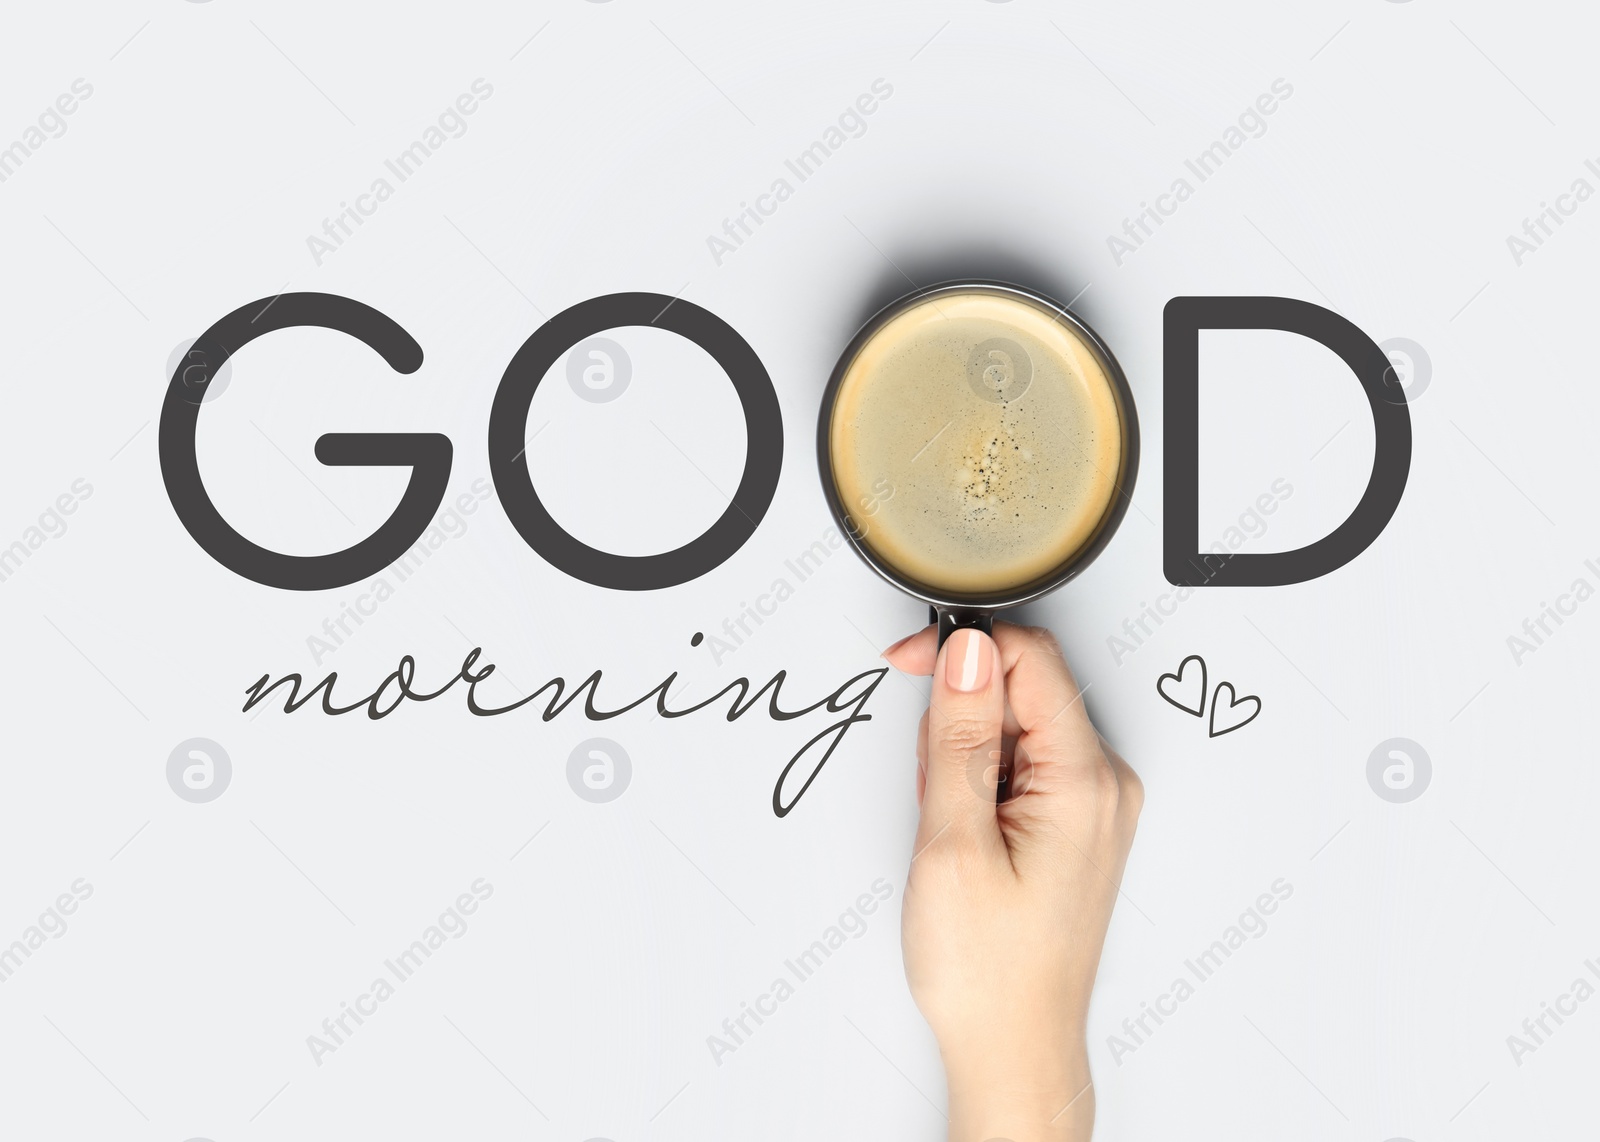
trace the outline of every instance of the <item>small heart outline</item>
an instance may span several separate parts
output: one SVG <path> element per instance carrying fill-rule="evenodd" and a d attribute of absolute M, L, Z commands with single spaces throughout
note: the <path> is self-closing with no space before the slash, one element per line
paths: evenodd
<path fill-rule="evenodd" d="M 1203 657 L 1193 653 L 1182 660 L 1176 673 L 1163 674 L 1158 678 L 1157 687 L 1158 695 L 1171 705 L 1196 717 L 1204 717 L 1208 690 L 1208 669 Z M 1200 669 L 1200 690 L 1198 707 L 1191 707 L 1175 699 L 1166 692 L 1165 685 L 1168 681 L 1181 685 L 1187 668 L 1191 662 L 1198 662 Z"/>
<path fill-rule="evenodd" d="M 1224 681 L 1218 683 L 1211 701 L 1211 713 L 1208 729 L 1208 737 L 1214 738 L 1230 733 L 1254 721 L 1262 712 L 1262 703 L 1260 697 L 1255 695 L 1237 696 L 1237 691 L 1231 682 Z M 1228 691 L 1228 712 L 1253 701 L 1255 709 L 1249 716 L 1221 730 L 1217 730 L 1217 714 L 1224 688 Z"/>

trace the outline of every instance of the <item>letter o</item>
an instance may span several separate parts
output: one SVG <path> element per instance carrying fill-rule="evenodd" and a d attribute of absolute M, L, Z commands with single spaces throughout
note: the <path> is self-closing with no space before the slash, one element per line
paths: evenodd
<path fill-rule="evenodd" d="M 657 590 L 688 582 L 718 567 L 741 548 L 755 530 L 771 504 L 782 468 L 783 432 L 780 406 L 770 378 L 755 351 L 733 328 L 712 313 L 689 302 L 653 293 L 618 293 L 583 301 L 552 317 L 524 342 L 508 365 L 493 398 L 488 433 L 490 473 L 507 517 L 528 545 L 555 568 L 591 584 L 617 590 Z M 526 428 L 531 401 L 546 372 L 564 353 L 590 335 L 621 326 L 650 326 L 674 332 L 703 348 L 727 374 L 742 404 L 747 434 L 745 468 L 728 509 L 704 533 L 675 550 L 645 556 L 625 556 L 599 550 L 576 539 L 553 519 L 533 487 L 526 457 Z"/>

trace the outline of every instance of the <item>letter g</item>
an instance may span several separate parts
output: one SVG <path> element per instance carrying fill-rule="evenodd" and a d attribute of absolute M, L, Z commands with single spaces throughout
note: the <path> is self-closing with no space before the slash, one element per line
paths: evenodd
<path fill-rule="evenodd" d="M 195 447 L 199 412 L 206 385 L 232 354 L 258 337 L 277 330 L 305 326 L 328 328 L 356 338 L 377 352 L 391 368 L 405 375 L 417 371 L 423 360 L 422 348 L 401 326 L 376 309 L 339 295 L 305 292 L 259 300 L 235 310 L 212 325 L 196 340 L 171 380 L 162 409 L 159 432 L 159 454 L 163 480 L 177 516 L 198 544 L 222 565 L 249 580 L 280 589 L 313 590 L 337 588 L 372 576 L 390 564 L 418 540 L 442 501 L 451 469 L 452 445 L 447 436 L 434 433 L 332 433 L 321 436 L 314 445 L 317 461 L 330 466 L 404 466 L 412 469 L 408 485 L 393 513 L 372 535 L 341 551 L 313 556 L 288 555 L 258 546 L 239 533 L 220 515 L 201 481 Z"/>

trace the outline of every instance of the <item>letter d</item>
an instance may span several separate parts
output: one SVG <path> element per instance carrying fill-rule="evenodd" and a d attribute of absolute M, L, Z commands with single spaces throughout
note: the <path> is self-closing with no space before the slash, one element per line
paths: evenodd
<path fill-rule="evenodd" d="M 1307 301 L 1277 297 L 1197 297 L 1171 298 L 1164 310 L 1165 471 L 1164 476 L 1164 573 L 1168 581 L 1179 586 L 1275 586 L 1307 581 L 1338 569 L 1364 551 L 1388 525 L 1406 486 L 1412 449 L 1411 423 L 1402 388 L 1384 381 L 1392 362 L 1360 328 L 1341 316 Z M 1368 485 L 1352 513 L 1331 533 L 1304 547 L 1288 552 L 1234 554 L 1206 562 L 1199 551 L 1198 498 L 1199 440 L 1198 414 L 1199 332 L 1203 329 L 1275 329 L 1305 336 L 1334 351 L 1354 373 L 1369 400 L 1374 424 L 1374 462 Z"/>

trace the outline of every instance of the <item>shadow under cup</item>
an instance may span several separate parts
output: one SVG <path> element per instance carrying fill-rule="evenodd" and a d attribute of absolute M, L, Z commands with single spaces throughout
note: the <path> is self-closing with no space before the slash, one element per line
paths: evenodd
<path fill-rule="evenodd" d="M 886 581 L 930 605 L 930 620 L 938 623 L 940 644 L 957 628 L 970 627 L 989 632 L 995 612 L 1035 600 L 1076 577 L 1105 547 L 1127 511 L 1137 470 L 1139 438 L 1134 403 L 1122 370 L 1099 336 L 1065 307 L 1034 291 L 999 282 L 967 281 L 940 284 L 903 296 L 872 317 L 847 346 L 832 374 L 822 400 L 818 430 L 818 456 L 823 489 L 833 518 L 858 555 Z M 880 506 L 858 495 L 861 518 L 844 501 L 834 455 L 835 421 L 841 414 L 841 389 L 857 360 L 892 360 L 907 316 L 930 307 L 941 317 L 940 300 L 952 309 L 978 298 L 1001 318 L 1009 311 L 1034 323 L 1042 315 L 1062 327 L 1078 350 L 1092 358 L 1101 377 L 1072 379 L 1072 369 L 1062 368 L 1063 376 L 1102 393 L 1107 389 L 1116 413 L 1113 430 L 1102 413 L 1100 426 L 1114 437 L 1114 458 L 1105 463 L 1106 441 L 1100 441 L 1101 461 L 1084 452 L 1104 503 L 1097 518 L 1084 517 L 1071 542 L 1049 556 L 1056 560 L 1010 581 L 988 583 L 978 592 L 931 585 L 897 565 L 871 542 L 871 516 Z M 929 356 L 929 386 L 970 385 L 976 399 L 1022 407 L 1034 369 L 1025 350 L 1014 367 L 1011 357 L 1019 347 L 1005 336 L 976 339 L 970 347 L 961 338 L 964 327 Z M 949 483 L 950 527 L 970 527 L 966 540 L 980 545 L 978 524 L 962 525 L 958 481 Z M 923 406 L 923 400 L 903 400 L 908 423 Z M 996 319 L 990 318 L 983 332 L 995 333 Z M 1017 341 L 1027 343 L 1019 320 Z M 916 396 L 948 397 L 923 390 Z M 939 321 L 931 318 L 925 323 L 938 328 Z M 869 383 L 856 379 L 853 388 Z"/>

